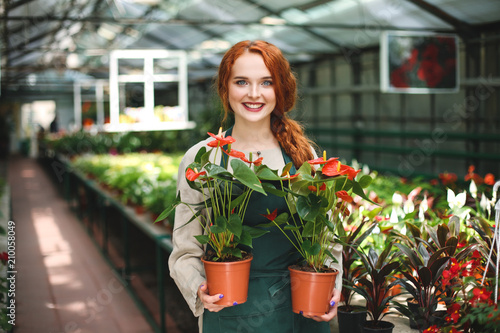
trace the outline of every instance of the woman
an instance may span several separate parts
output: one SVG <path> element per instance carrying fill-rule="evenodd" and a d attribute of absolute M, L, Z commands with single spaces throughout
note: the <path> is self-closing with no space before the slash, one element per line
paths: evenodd
<path fill-rule="evenodd" d="M 215 304 L 223 295 L 208 295 L 203 267 L 200 258 L 204 253 L 203 247 L 195 241 L 194 235 L 202 234 L 200 223 L 190 223 L 181 228 L 192 215 L 184 204 L 176 209 L 173 239 L 174 248 L 169 260 L 171 274 L 196 317 L 200 316 L 200 332 L 330 332 L 328 321 L 336 315 L 342 281 L 338 278 L 329 312 L 319 317 L 307 318 L 292 312 L 289 279 L 287 267 L 297 261 L 299 256 L 287 238 L 276 228 L 270 228 L 267 234 L 253 240 L 253 257 L 247 302 L 234 306 L 226 307 Z M 310 141 L 304 136 L 301 126 L 296 122 L 288 118 L 287 113 L 293 108 L 296 98 L 296 80 L 287 61 L 277 47 L 264 41 L 244 41 L 236 44 L 226 53 L 221 62 L 217 79 L 217 88 L 224 107 L 226 120 L 230 112 L 234 115 L 234 126 L 226 131 L 225 136 L 230 135 L 236 140 L 231 147 L 245 153 L 247 157 L 252 153 L 253 157 L 263 157 L 263 162 L 272 169 L 281 170 L 288 162 L 293 161 L 292 173 L 306 161 L 316 157 Z M 286 211 L 286 204 L 283 199 L 273 195 L 263 196 L 254 192 L 243 223 L 254 226 L 268 221 L 261 215 L 278 207 L 280 211 Z M 182 198 L 193 203 L 203 201 L 199 193 L 189 188 L 184 175 L 185 168 L 192 162 L 198 149 L 213 139 L 208 138 L 189 149 L 179 168 L 178 189 Z M 334 254 L 341 263 L 341 246 L 334 247 Z M 341 265 L 336 263 L 335 268 L 339 269 L 341 277 Z"/>

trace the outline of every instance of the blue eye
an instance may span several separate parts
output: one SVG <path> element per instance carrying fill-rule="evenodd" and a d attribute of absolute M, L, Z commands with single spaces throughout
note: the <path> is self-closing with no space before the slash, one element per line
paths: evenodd
<path fill-rule="evenodd" d="M 235 82 L 237 83 L 235 84 L 240 85 L 246 85 L 246 81 L 244 80 L 239 80 Z"/>
<path fill-rule="evenodd" d="M 272 85 L 272 81 L 268 80 L 266 82 L 265 80 L 262 84 L 265 86 L 271 86 Z"/>

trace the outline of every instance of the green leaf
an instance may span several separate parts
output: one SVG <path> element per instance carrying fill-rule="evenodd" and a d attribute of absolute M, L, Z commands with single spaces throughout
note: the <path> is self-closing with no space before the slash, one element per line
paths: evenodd
<path fill-rule="evenodd" d="M 226 169 L 219 165 L 210 163 L 205 166 L 205 170 L 207 171 L 207 176 L 225 180 L 233 178 L 232 177 L 232 176 Z"/>
<path fill-rule="evenodd" d="M 240 236 L 238 239 L 238 241 L 240 244 L 252 247 L 252 237 L 249 232 L 245 231 L 245 225 Z"/>
<path fill-rule="evenodd" d="M 302 247 L 306 253 L 307 253 L 310 255 L 316 255 L 320 253 L 321 248 L 320 244 L 316 243 L 312 244 L 310 240 L 308 239 L 302 243 Z"/>
<path fill-rule="evenodd" d="M 205 244 L 209 243 L 210 239 L 207 235 L 198 235 L 194 236 L 199 243 L 204 244 Z"/>
<path fill-rule="evenodd" d="M 166 208 L 158 217 L 155 221 L 154 223 L 156 223 L 163 220 L 169 216 L 176 208 L 180 203 L 181 205 L 180 196 L 180 192 L 179 192 L 176 198 L 172 203 L 170 207 Z"/>
<path fill-rule="evenodd" d="M 272 170 L 268 167 L 264 165 L 260 165 L 262 166 L 257 167 L 256 174 L 260 180 L 279 180 L 282 178 L 278 176 L 276 171 L 274 170 Z"/>
<path fill-rule="evenodd" d="M 242 253 L 240 249 L 231 247 L 224 247 L 222 251 L 222 254 L 225 255 L 230 255 L 235 257 L 242 258 Z"/>
<path fill-rule="evenodd" d="M 305 225 L 303 230 L 302 233 L 302 237 L 306 238 L 307 237 L 313 237 L 316 225 L 315 221 L 308 221 Z M 317 229 L 316 231 L 318 231 Z"/>
<path fill-rule="evenodd" d="M 287 195 L 287 192 L 278 189 L 272 184 L 265 182 L 263 182 L 262 185 L 264 189 L 266 192 L 267 193 L 275 195 L 279 197 L 283 197 Z"/>
<path fill-rule="evenodd" d="M 285 212 L 283 212 L 275 218 L 274 222 L 278 225 L 279 225 L 283 224 L 287 222 L 289 218 L 289 214 Z"/>
<path fill-rule="evenodd" d="M 363 175 L 359 180 L 358 182 L 361 187 L 363 188 L 367 188 L 372 182 L 372 178 L 368 175 Z"/>
<path fill-rule="evenodd" d="M 231 200 L 230 209 L 231 211 L 236 207 L 240 205 L 244 200 L 246 197 L 246 193 L 244 193 L 242 194 L 236 198 Z"/>
<path fill-rule="evenodd" d="M 202 146 L 198 151 L 195 157 L 194 161 L 201 164 L 201 165 L 205 165 L 208 161 L 209 159 L 210 151 L 207 152 L 207 150 L 205 146 Z"/>
<path fill-rule="evenodd" d="M 378 207 L 378 204 L 377 204 L 368 198 L 364 192 L 363 189 L 358 182 L 353 182 L 353 192 L 365 200 L 369 202 L 377 205 Z"/>
<path fill-rule="evenodd" d="M 297 199 L 297 203 L 296 205 L 297 211 L 299 215 L 303 220 L 308 221 L 314 221 L 316 218 L 322 205 L 322 201 L 321 198 L 314 194 L 310 193 L 307 197 L 301 196 Z"/>
<path fill-rule="evenodd" d="M 234 177 L 243 184 L 249 188 L 265 195 L 267 195 L 262 186 L 260 181 L 252 170 L 242 161 L 238 159 L 232 159 L 231 162 L 231 166 L 233 170 Z"/>
<path fill-rule="evenodd" d="M 235 235 L 235 236 L 240 237 L 243 229 L 242 221 L 239 215 L 235 214 L 231 214 L 227 225 L 227 229 Z"/>
<path fill-rule="evenodd" d="M 260 228 L 251 227 L 246 225 L 243 225 L 243 230 L 247 233 L 253 238 L 257 238 L 269 232 L 270 231 L 260 229 Z"/>
<path fill-rule="evenodd" d="M 289 230 L 296 231 L 300 230 L 300 227 L 296 226 L 288 225 L 283 228 L 285 230 Z"/>

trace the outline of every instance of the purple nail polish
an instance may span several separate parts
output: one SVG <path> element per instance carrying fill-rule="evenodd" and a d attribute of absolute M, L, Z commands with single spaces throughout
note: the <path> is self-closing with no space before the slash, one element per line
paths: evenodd
<path fill-rule="evenodd" d="M 201 285 L 200 288 L 203 288 L 204 286 L 205 285 Z"/>
<path fill-rule="evenodd" d="M 302 315 L 303 313 L 303 311 L 298 312 Z"/>
<path fill-rule="evenodd" d="M 335 301 L 331 301 L 330 304 L 331 308 L 332 307 L 336 304 Z"/>
<path fill-rule="evenodd" d="M 219 296 L 220 299 L 224 297 L 224 295 L 222 294 L 220 295 Z"/>
<path fill-rule="evenodd" d="M 238 303 L 236 301 L 232 304 L 234 305 L 238 305 Z"/>

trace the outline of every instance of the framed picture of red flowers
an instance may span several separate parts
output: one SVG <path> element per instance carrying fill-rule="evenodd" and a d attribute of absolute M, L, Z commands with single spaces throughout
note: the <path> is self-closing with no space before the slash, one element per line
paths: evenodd
<path fill-rule="evenodd" d="M 381 88 L 382 92 L 403 93 L 453 93 L 458 91 L 459 87 L 458 45 L 459 41 L 456 34 L 448 34 L 413 32 L 387 31 L 381 34 L 380 55 L 381 77 Z"/>

